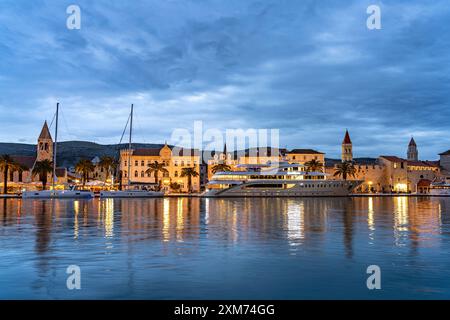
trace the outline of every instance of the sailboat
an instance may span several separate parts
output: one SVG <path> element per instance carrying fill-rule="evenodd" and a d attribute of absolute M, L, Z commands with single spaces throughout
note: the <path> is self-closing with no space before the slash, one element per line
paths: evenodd
<path fill-rule="evenodd" d="M 56 110 L 55 121 L 56 119 L 55 128 L 55 139 L 54 144 L 53 157 L 52 190 L 32 191 L 24 191 L 22 194 L 22 198 L 27 199 L 31 198 L 44 199 L 54 198 L 61 199 L 65 198 L 72 199 L 86 199 L 93 198 L 94 196 L 93 192 L 82 190 L 76 190 L 76 187 L 72 187 L 72 189 L 68 190 L 55 190 L 55 183 L 57 179 L 56 172 L 57 141 L 58 128 L 59 108 L 59 102 L 56 106 Z"/>
<path fill-rule="evenodd" d="M 131 110 L 129 118 L 130 119 L 129 138 L 129 149 L 127 163 L 128 164 L 127 185 L 125 190 L 109 191 L 103 191 L 99 194 L 101 198 L 149 198 L 160 197 L 164 196 L 164 192 L 143 190 L 137 189 L 131 189 L 131 183 L 130 179 L 131 175 L 131 161 L 132 139 L 133 115 L 133 111 L 134 107 L 132 103 Z"/>

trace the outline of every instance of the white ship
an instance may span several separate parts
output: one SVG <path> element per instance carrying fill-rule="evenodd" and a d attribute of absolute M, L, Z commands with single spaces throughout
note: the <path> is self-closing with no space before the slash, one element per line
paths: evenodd
<path fill-rule="evenodd" d="M 447 181 L 440 182 L 436 182 L 431 184 L 429 193 L 430 195 L 439 196 L 450 196 L 450 179 L 445 180 Z"/>
<path fill-rule="evenodd" d="M 49 199 L 53 198 L 62 199 L 89 199 L 94 197 L 94 194 L 92 192 L 83 190 L 77 190 L 74 188 L 70 190 L 53 190 L 31 191 L 26 191 L 22 193 L 22 199 L 32 199 L 34 198 L 39 199 Z"/>
<path fill-rule="evenodd" d="M 279 163 L 269 164 L 263 165 L 238 165 L 238 167 L 246 169 L 243 171 L 218 172 L 214 174 L 211 180 L 207 185 L 207 190 L 203 195 L 207 197 L 276 197 L 329 196 L 347 196 L 352 193 L 354 189 L 364 181 L 356 180 L 349 181 L 345 180 L 326 180 L 326 175 L 322 172 L 307 172 L 303 165 L 297 164 Z"/>
<path fill-rule="evenodd" d="M 57 179 L 56 174 L 56 165 L 57 145 L 58 131 L 59 109 L 59 103 L 57 103 L 56 110 L 55 118 L 56 122 L 55 127 L 55 137 L 53 153 L 53 162 L 52 185 L 52 190 L 32 191 L 24 191 L 22 194 L 22 198 L 26 199 L 33 198 L 39 199 L 40 198 L 45 199 L 49 199 L 53 198 L 60 199 L 60 198 L 65 199 L 69 198 L 74 199 L 82 198 L 85 199 L 93 198 L 94 196 L 93 192 L 82 190 L 78 190 L 74 187 L 69 190 L 55 190 L 55 183 Z"/>

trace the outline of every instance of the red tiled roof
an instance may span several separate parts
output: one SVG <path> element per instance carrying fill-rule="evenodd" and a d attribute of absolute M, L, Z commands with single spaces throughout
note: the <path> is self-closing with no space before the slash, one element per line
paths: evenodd
<path fill-rule="evenodd" d="M 199 154 L 200 154 L 198 149 L 189 149 L 177 147 L 173 147 L 172 150 L 172 154 L 175 156 L 199 156 Z"/>
<path fill-rule="evenodd" d="M 431 185 L 431 181 L 427 179 L 421 179 L 417 184 L 418 187 L 429 187 Z"/>
<path fill-rule="evenodd" d="M 45 120 L 43 127 L 39 136 L 39 139 L 52 139 L 48 126 L 46 121 Z"/>
<path fill-rule="evenodd" d="M 380 157 L 392 162 L 403 162 L 407 160 L 394 156 L 380 156 Z"/>
<path fill-rule="evenodd" d="M 352 143 L 349 135 L 348 130 L 346 130 L 345 136 L 343 142 L 343 144 L 350 144 Z"/>
<path fill-rule="evenodd" d="M 65 177 L 66 175 L 66 170 L 67 172 L 66 168 L 56 168 L 56 176 L 59 177 Z"/>
<path fill-rule="evenodd" d="M 161 148 L 139 148 L 141 149 L 136 149 L 133 151 L 133 155 L 140 156 L 159 156 Z"/>
<path fill-rule="evenodd" d="M 13 156 L 15 155 L 11 156 L 13 160 L 21 165 L 25 166 L 27 169 L 31 169 L 33 166 L 36 160 L 36 156 Z"/>
<path fill-rule="evenodd" d="M 294 149 L 288 152 L 286 153 L 288 154 L 324 154 L 324 153 L 311 149 Z"/>
<path fill-rule="evenodd" d="M 414 166 L 431 167 L 438 167 L 440 166 L 436 163 L 431 161 L 407 161 L 407 164 L 410 166 Z"/>
<path fill-rule="evenodd" d="M 200 152 L 199 151 L 198 149 L 189 149 L 177 147 L 173 147 L 171 148 L 173 156 L 198 156 Z M 163 148 L 139 148 L 141 149 L 136 149 L 133 151 L 133 155 L 140 156 L 159 156 L 160 154 L 160 150 Z"/>

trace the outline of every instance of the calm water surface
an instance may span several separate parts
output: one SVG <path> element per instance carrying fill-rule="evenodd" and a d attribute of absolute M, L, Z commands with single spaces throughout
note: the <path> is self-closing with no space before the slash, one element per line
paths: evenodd
<path fill-rule="evenodd" d="M 115 200 L 36 200 L 0 199 L 0 299 L 39 299 L 62 298 L 85 299 L 105 298 L 110 299 L 287 299 L 336 298 L 340 299 L 421 298 L 450 299 L 450 198 L 393 198 L 214 199 L 182 198 Z M 373 264 L 379 265 L 382 272 L 382 289 L 369 291 L 366 286 L 366 267 Z M 66 285 L 66 267 L 77 264 L 81 269 L 81 290 L 67 290 Z"/>

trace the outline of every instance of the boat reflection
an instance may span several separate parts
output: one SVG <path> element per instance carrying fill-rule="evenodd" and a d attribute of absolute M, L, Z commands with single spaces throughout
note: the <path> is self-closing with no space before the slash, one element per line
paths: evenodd
<path fill-rule="evenodd" d="M 3 199 L 0 203 L 1 225 L 0 233 L 5 233 L 6 227 L 12 227 L 19 230 L 26 225 L 31 225 L 36 231 L 36 253 L 41 254 L 51 249 L 51 237 L 57 231 L 70 229 L 74 242 L 84 237 L 111 239 L 109 243 L 110 249 L 114 240 L 134 242 L 147 241 L 158 241 L 165 243 L 197 242 L 202 238 L 219 241 L 225 246 L 231 246 L 244 241 L 267 243 L 273 239 L 283 240 L 291 250 L 303 245 L 313 248 L 319 248 L 327 242 L 327 234 L 330 229 L 340 229 L 347 257 L 353 256 L 355 234 L 359 232 L 359 239 L 371 244 L 383 237 L 390 237 L 384 231 L 390 228 L 392 241 L 395 246 L 418 245 L 428 246 L 441 232 L 442 219 L 449 219 L 443 212 L 449 207 L 450 198 L 380 197 L 369 198 L 302 198 L 298 199 L 272 198 L 212 199 L 190 198 L 140 199 L 52 200 L 37 200 Z M 366 225 L 365 231 L 358 226 Z"/>

